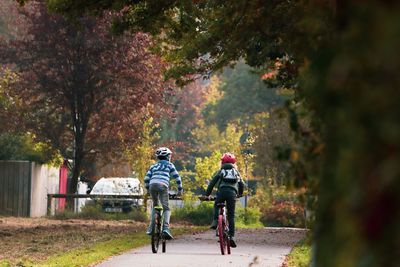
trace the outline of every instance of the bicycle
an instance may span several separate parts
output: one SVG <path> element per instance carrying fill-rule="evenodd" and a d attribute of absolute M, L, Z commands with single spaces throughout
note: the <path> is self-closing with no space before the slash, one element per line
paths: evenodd
<path fill-rule="evenodd" d="M 152 225 L 151 232 L 152 230 L 151 238 L 151 242 L 152 252 L 157 254 L 159 246 L 161 240 L 162 246 L 162 252 L 165 253 L 166 251 L 166 240 L 164 234 L 162 233 L 163 217 L 163 210 L 162 206 L 155 206 L 154 209 L 154 222 Z"/>
<path fill-rule="evenodd" d="M 153 211 L 154 217 L 154 223 L 152 224 L 151 233 L 152 231 L 151 238 L 151 245 L 152 251 L 153 253 L 157 253 L 161 240 L 162 248 L 162 253 L 166 253 L 166 238 L 162 231 L 162 228 L 164 219 L 163 212 L 163 207 L 160 205 L 158 205 L 154 207 L 153 206 L 154 212 Z M 180 197 L 175 194 L 169 194 L 169 199 L 175 199 L 173 200 L 181 199 Z"/>
<path fill-rule="evenodd" d="M 216 230 L 216 234 L 218 237 L 218 241 L 220 245 L 221 254 L 223 255 L 227 254 L 231 254 L 230 240 L 229 237 L 229 226 L 226 215 L 225 203 L 221 203 L 217 203 L 217 205 L 219 209 L 218 221 L 218 225 Z M 202 196 L 198 198 L 203 201 L 215 201 L 216 197 L 210 197 Z"/>

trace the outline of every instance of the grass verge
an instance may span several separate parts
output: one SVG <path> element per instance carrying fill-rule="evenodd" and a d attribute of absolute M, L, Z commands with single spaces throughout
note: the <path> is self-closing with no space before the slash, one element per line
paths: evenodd
<path fill-rule="evenodd" d="M 150 238 L 143 232 L 135 232 L 137 233 L 127 234 L 126 236 L 106 241 L 95 243 L 91 246 L 87 246 L 71 250 L 65 253 L 51 256 L 44 261 L 34 262 L 28 259 L 23 259 L 15 265 L 5 261 L 0 261 L 0 266 L 3 267 L 13 266 L 26 267 L 37 266 L 48 267 L 52 266 L 67 267 L 90 266 L 100 262 L 112 256 L 121 254 L 131 249 L 151 244 L 150 243 Z M 175 236 L 206 230 L 205 227 L 188 227 L 173 228 L 173 232 Z"/>
<path fill-rule="evenodd" d="M 286 261 L 286 267 L 308 267 L 310 263 L 311 255 L 311 246 L 309 241 L 307 237 L 295 245 L 289 255 L 287 256 Z"/>

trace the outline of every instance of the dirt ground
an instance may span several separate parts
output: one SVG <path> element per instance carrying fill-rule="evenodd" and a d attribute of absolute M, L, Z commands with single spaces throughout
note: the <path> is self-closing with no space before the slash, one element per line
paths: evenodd
<path fill-rule="evenodd" d="M 16 263 L 20 259 L 43 260 L 52 255 L 72 249 L 85 246 L 93 242 L 104 241 L 129 233 L 145 230 L 146 224 L 142 222 L 124 221 L 79 220 L 74 219 L 66 220 L 57 220 L 41 218 L 26 218 L 0 217 L 0 260 L 8 260 Z"/>

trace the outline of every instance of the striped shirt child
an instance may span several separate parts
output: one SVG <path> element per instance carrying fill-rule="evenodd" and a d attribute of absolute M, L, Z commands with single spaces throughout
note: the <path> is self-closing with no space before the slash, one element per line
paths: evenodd
<path fill-rule="evenodd" d="M 182 189 L 182 181 L 173 163 L 172 163 L 167 160 L 159 160 L 159 161 L 151 166 L 146 174 L 145 179 L 144 177 L 145 188 L 148 190 L 151 184 L 157 183 L 162 184 L 169 188 L 169 184 L 170 178 L 171 177 L 176 180 L 176 182 L 178 186 L 178 190 L 181 191 Z"/>

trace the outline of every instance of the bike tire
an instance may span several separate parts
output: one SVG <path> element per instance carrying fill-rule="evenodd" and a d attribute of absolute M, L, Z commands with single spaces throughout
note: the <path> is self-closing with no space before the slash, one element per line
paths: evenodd
<path fill-rule="evenodd" d="M 231 254 L 231 250 L 229 236 L 228 231 L 229 230 L 225 229 L 225 233 L 224 237 L 226 244 L 226 246 L 227 254 Z"/>
<path fill-rule="evenodd" d="M 154 220 L 154 224 L 152 225 L 152 229 L 151 244 L 153 254 L 158 252 L 159 243 L 161 238 L 161 225 L 159 215 L 160 214 L 156 213 L 153 215 L 155 216 Z"/>
<path fill-rule="evenodd" d="M 165 253 L 166 251 L 166 240 L 163 239 L 162 242 L 162 253 Z"/>
<path fill-rule="evenodd" d="M 229 225 L 228 221 L 225 221 L 225 226 L 224 237 L 226 242 L 226 246 L 227 254 L 231 254 L 230 240 L 229 235 L 230 237 L 229 232 Z"/>
<path fill-rule="evenodd" d="M 224 255 L 225 255 L 225 250 L 226 246 L 225 243 L 224 224 L 223 215 L 219 215 L 218 218 L 218 233 L 220 246 L 221 254 Z"/>

